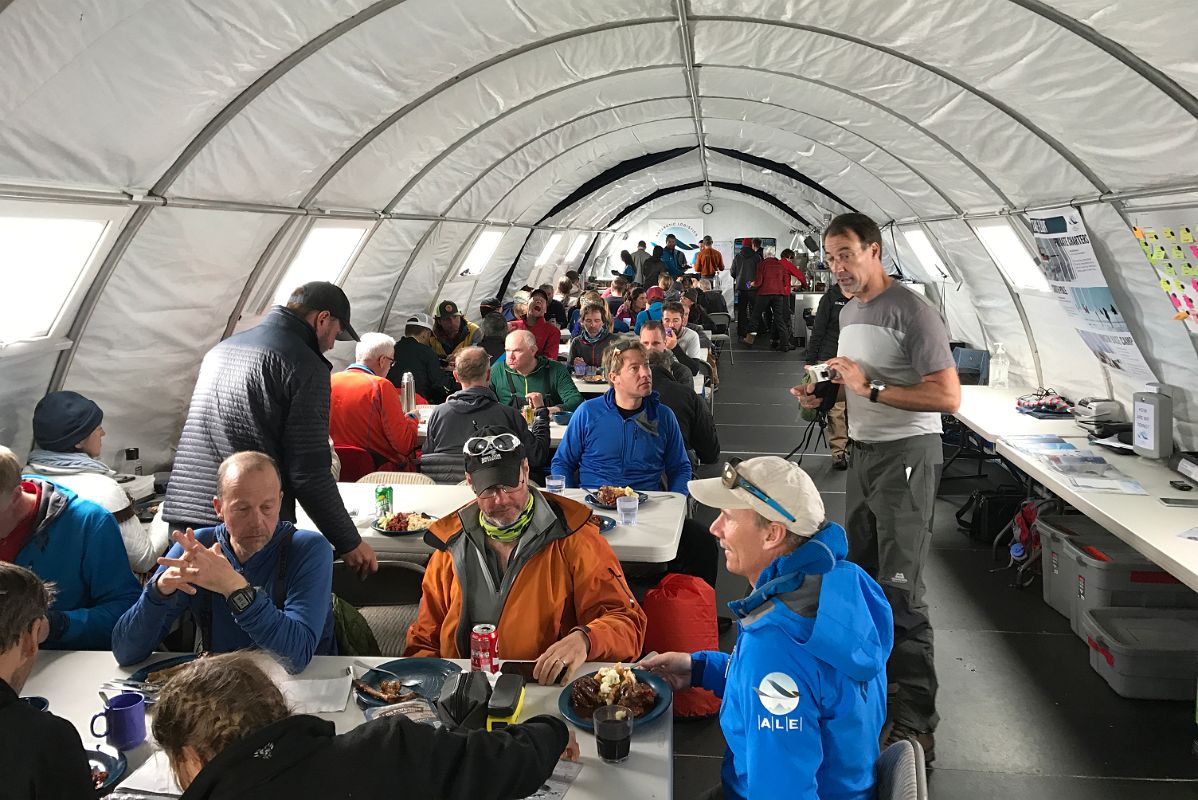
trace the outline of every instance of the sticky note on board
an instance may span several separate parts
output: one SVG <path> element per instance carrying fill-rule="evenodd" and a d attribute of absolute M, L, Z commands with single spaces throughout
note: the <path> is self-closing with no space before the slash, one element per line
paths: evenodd
<path fill-rule="evenodd" d="M 1183 310 L 1179 310 L 1173 315 L 1172 319 L 1174 320 L 1181 321 L 1186 319 L 1189 317 L 1189 313 Z"/>
<path fill-rule="evenodd" d="M 1188 262 L 1183 264 L 1181 268 L 1182 275 L 1187 276 L 1191 276 L 1198 275 L 1198 268 Z"/>
<path fill-rule="evenodd" d="M 1168 292 L 1171 290 L 1172 283 L 1166 278 L 1162 278 L 1160 281 L 1160 285 L 1163 291 Z"/>
<path fill-rule="evenodd" d="M 1183 282 L 1179 280 L 1173 282 L 1175 292 L 1185 292 L 1185 286 Z"/>
<path fill-rule="evenodd" d="M 1158 260 L 1162 260 L 1167 257 L 1165 249 L 1163 246 L 1157 246 L 1153 252 L 1152 258 Z"/>
<path fill-rule="evenodd" d="M 1179 234 L 1180 241 L 1184 244 L 1189 244 L 1194 243 L 1195 239 L 1191 228 L 1187 226 L 1180 229 Z"/>
<path fill-rule="evenodd" d="M 1175 241 L 1176 239 L 1173 229 L 1167 227 L 1162 229 L 1162 236 L 1168 241 Z"/>
<path fill-rule="evenodd" d="M 1173 247 L 1171 252 L 1171 256 L 1173 260 L 1181 261 L 1185 259 L 1185 253 L 1180 246 Z"/>
<path fill-rule="evenodd" d="M 1151 254 L 1152 250 L 1151 245 L 1145 241 L 1141 240 L 1140 243 L 1141 248 L 1145 254 L 1151 258 Z"/>
<path fill-rule="evenodd" d="M 1191 245 L 1190 250 L 1194 257 L 1198 260 L 1198 245 Z"/>
<path fill-rule="evenodd" d="M 1133 227 L 1132 231 L 1134 236 L 1138 239 L 1143 240 L 1144 238 L 1144 234 L 1141 228 L 1137 227 Z"/>
<path fill-rule="evenodd" d="M 1146 237 L 1149 241 L 1155 241 L 1159 238 L 1156 232 L 1152 229 L 1148 229 L 1144 229 L 1144 233 Z"/>
<path fill-rule="evenodd" d="M 1165 274 L 1171 276 L 1176 276 L 1176 270 L 1171 262 L 1165 262 L 1162 268 Z"/>

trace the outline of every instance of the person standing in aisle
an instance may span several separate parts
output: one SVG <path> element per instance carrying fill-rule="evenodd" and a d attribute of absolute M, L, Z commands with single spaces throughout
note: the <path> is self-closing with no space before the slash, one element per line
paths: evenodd
<path fill-rule="evenodd" d="M 806 278 L 786 257 L 786 253 L 794 254 L 789 250 L 783 251 L 783 259 L 775 257 L 773 248 L 765 248 L 763 260 L 757 265 L 756 274 L 752 284 L 758 294 L 755 305 L 756 331 L 764 333 L 769 329 L 771 337 L 771 347 L 784 353 L 790 350 L 791 327 L 790 318 L 791 290 L 791 277 L 798 279 L 802 287 L 806 288 Z M 751 348 L 757 334 L 751 331 L 747 336 L 747 343 Z"/>
<path fill-rule="evenodd" d="M 736 315 L 737 333 L 746 344 L 753 343 L 746 337 L 755 330 L 753 316 L 755 309 L 757 291 L 753 285 L 756 275 L 757 266 L 761 260 L 761 239 L 755 238 L 751 240 L 746 239 L 735 256 L 731 268 L 731 272 L 736 288 Z"/>
<path fill-rule="evenodd" d="M 699 251 L 695 259 L 695 268 L 701 277 L 711 278 L 718 272 L 724 270 L 724 265 L 722 255 L 718 250 L 713 247 L 713 241 L 711 236 L 704 236 L 699 245 Z"/>
<path fill-rule="evenodd" d="M 852 293 L 842 288 L 839 283 L 834 283 L 821 299 L 815 315 L 814 323 L 805 354 L 805 362 L 809 366 L 825 362 L 836 356 L 839 339 L 839 319 L 841 311 L 852 297 Z M 844 399 L 838 399 L 827 414 L 829 435 L 828 441 L 832 454 L 832 468 L 838 470 L 847 470 L 849 462 L 848 447 L 848 432 Z"/>
<path fill-rule="evenodd" d="M 933 509 L 942 462 L 941 413 L 954 413 L 960 405 L 960 383 L 950 351 L 945 323 L 929 303 L 886 274 L 882 261 L 881 233 L 876 223 L 865 215 L 850 213 L 834 218 L 824 233 L 825 252 L 839 286 L 855 296 L 841 311 L 838 356 L 828 361 L 847 406 L 852 451 L 845 504 L 850 558 L 880 583 L 892 607 L 895 628 L 894 647 L 888 666 L 888 680 L 893 693 L 881 747 L 902 739 L 918 740 L 929 764 L 935 759 L 934 732 L 939 720 L 935 702 L 938 685 L 933 656 L 933 632 L 924 595 L 923 569 L 930 543 Z M 811 383 L 791 388 L 804 407 L 815 408 L 822 402 Z"/>

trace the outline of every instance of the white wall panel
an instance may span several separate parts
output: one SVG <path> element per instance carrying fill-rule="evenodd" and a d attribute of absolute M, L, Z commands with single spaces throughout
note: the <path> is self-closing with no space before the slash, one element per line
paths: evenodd
<path fill-rule="evenodd" d="M 413 312 L 431 313 L 438 299 L 439 287 L 452 260 L 462 245 L 478 226 L 460 223 L 439 223 L 422 248 L 417 251 L 407 276 L 398 293 L 390 316 L 386 322 L 383 331 L 398 338 L 402 333 L 406 319 Z"/>
<path fill-rule="evenodd" d="M 0 444 L 11 448 L 23 463 L 32 442 L 32 418 L 35 405 L 45 393 L 58 356 L 58 351 L 0 357 Z"/>
<path fill-rule="evenodd" d="M 381 316 L 398 278 L 402 272 L 413 249 L 420 238 L 433 223 L 401 220 L 385 220 L 359 255 L 343 285 L 350 302 L 355 326 L 359 333 L 381 329 Z"/>

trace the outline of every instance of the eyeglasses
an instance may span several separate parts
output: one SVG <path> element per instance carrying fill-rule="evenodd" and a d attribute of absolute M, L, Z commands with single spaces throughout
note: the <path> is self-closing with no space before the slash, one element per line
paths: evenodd
<path fill-rule="evenodd" d="M 847 250 L 843 250 L 835 254 L 828 253 L 826 256 L 828 264 L 847 264 L 851 263 L 868 250 L 868 246 L 857 251 Z"/>
<path fill-rule="evenodd" d="M 733 458 L 724 464 L 721 478 L 724 486 L 729 489 L 742 488 L 775 510 L 790 522 L 797 522 L 796 518 L 765 492 L 742 475 L 738 468 L 742 461 L 738 458 Z"/>
<path fill-rule="evenodd" d="M 522 445 L 520 440 L 515 434 L 506 432 L 495 435 L 473 437 L 464 442 L 463 453 L 469 456 L 480 456 L 492 451 L 503 453 L 516 452 Z"/>
<path fill-rule="evenodd" d="M 488 500 L 496 499 L 500 494 L 507 496 L 513 494 L 519 490 L 526 484 L 523 478 L 520 483 L 515 486 L 494 486 L 476 495 L 477 499 Z"/>

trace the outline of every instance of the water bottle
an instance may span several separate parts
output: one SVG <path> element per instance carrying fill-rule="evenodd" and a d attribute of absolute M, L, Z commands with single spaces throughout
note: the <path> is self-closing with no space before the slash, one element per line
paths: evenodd
<path fill-rule="evenodd" d="M 131 448 L 126 448 L 123 453 L 124 457 L 124 468 L 127 473 L 137 475 L 143 475 L 143 468 L 140 459 L 139 448 L 133 447 Z"/>
<path fill-rule="evenodd" d="M 1005 388 L 1009 386 L 1008 378 L 1010 362 L 1009 356 L 1003 344 L 995 343 L 989 362 L 989 386 L 996 388 Z"/>
<path fill-rule="evenodd" d="M 414 377 L 411 372 L 405 372 L 402 377 L 401 384 L 401 394 L 402 408 L 405 414 L 415 411 L 415 398 Z"/>

